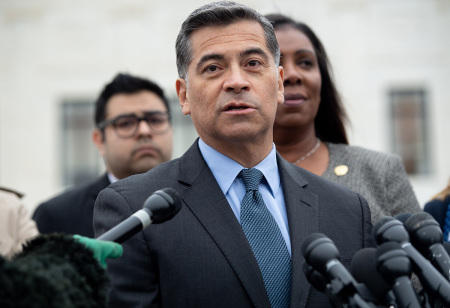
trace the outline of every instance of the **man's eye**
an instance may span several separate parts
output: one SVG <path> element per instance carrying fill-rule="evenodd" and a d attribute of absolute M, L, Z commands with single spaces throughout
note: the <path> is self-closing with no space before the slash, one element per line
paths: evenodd
<path fill-rule="evenodd" d="M 166 121 L 164 120 L 166 119 L 159 117 L 151 117 L 153 118 L 149 118 L 148 121 L 149 123 L 156 124 L 160 124 Z"/>
<path fill-rule="evenodd" d="M 133 119 L 121 119 L 116 122 L 116 126 L 121 128 L 125 128 L 134 126 L 136 121 Z"/>
<path fill-rule="evenodd" d="M 252 60 L 248 62 L 248 66 L 255 67 L 259 66 L 260 64 L 261 66 L 261 62 L 258 60 Z"/>
<path fill-rule="evenodd" d="M 206 67 L 204 71 L 207 72 L 216 72 L 218 69 L 218 67 L 214 65 L 210 65 Z"/>

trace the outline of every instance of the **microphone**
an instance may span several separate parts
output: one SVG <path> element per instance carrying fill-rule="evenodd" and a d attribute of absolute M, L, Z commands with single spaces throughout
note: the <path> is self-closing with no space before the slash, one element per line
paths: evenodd
<path fill-rule="evenodd" d="M 396 242 L 386 242 L 381 244 L 376 252 L 376 261 L 378 270 L 384 278 L 390 282 L 399 308 L 407 308 L 421 307 L 418 297 L 412 285 L 409 277 L 412 273 L 411 264 L 406 252 L 402 249 L 400 244 Z"/>
<path fill-rule="evenodd" d="M 376 302 L 375 298 L 365 286 L 358 284 L 355 280 L 339 260 L 339 253 L 332 240 L 320 233 L 312 233 L 303 241 L 301 249 L 305 259 L 305 262 L 318 272 L 329 279 L 330 283 L 327 286 L 327 294 L 334 304 L 347 304 L 351 307 L 357 307 L 361 308 L 368 307 L 377 307 L 371 302 Z M 343 303 L 337 302 L 339 298 Z"/>
<path fill-rule="evenodd" d="M 394 217 L 395 218 L 400 221 L 404 224 L 406 221 L 411 215 L 410 213 L 401 213 L 403 214 L 399 214 Z"/>
<path fill-rule="evenodd" d="M 397 307 L 395 295 L 391 289 L 391 285 L 386 282 L 386 281 L 377 269 L 376 256 L 377 249 L 373 248 L 365 248 L 360 250 L 353 256 L 351 264 L 351 273 L 358 283 L 363 283 L 379 301 L 379 305 L 382 305 L 386 307 Z"/>
<path fill-rule="evenodd" d="M 418 212 L 407 219 L 404 225 L 409 234 L 411 243 L 422 255 L 426 257 L 443 276 L 450 282 L 450 258 L 443 245 L 443 234 L 439 223 L 429 214 L 425 212 Z"/>
<path fill-rule="evenodd" d="M 143 208 L 135 213 L 131 216 L 108 231 L 97 238 L 97 240 L 110 241 L 118 243 L 122 243 L 126 240 L 140 231 L 141 231 L 153 223 L 158 224 L 171 219 L 181 210 L 181 200 L 178 194 L 174 189 L 168 188 L 163 188 L 165 189 L 155 191 L 144 203 Z"/>
<path fill-rule="evenodd" d="M 313 268 L 305 262 L 303 264 L 303 271 L 309 283 L 313 286 L 319 291 L 323 293 L 325 293 L 327 289 L 328 280 L 320 273 Z"/>
<path fill-rule="evenodd" d="M 419 278 L 422 285 L 426 291 L 430 298 L 438 297 L 445 303 L 450 304 L 450 283 L 435 269 L 433 265 L 414 248 L 409 241 L 409 234 L 401 222 L 395 218 L 389 217 L 382 217 L 375 225 L 373 229 L 373 235 L 378 245 L 391 241 L 399 243 L 412 262 L 413 270 Z"/>
<path fill-rule="evenodd" d="M 450 242 L 443 242 L 443 246 L 448 255 L 450 256 Z"/>

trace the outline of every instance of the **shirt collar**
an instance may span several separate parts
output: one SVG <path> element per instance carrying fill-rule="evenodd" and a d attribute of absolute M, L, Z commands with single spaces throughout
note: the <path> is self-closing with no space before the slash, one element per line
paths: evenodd
<path fill-rule="evenodd" d="M 199 146 L 201 153 L 209 167 L 224 194 L 226 195 L 229 189 L 239 173 L 244 167 L 238 163 L 214 149 L 199 139 Z M 268 156 L 254 168 L 259 169 L 264 175 L 273 196 L 276 196 L 280 187 L 280 180 L 279 171 L 277 165 L 275 144 L 273 144 L 272 149 Z"/>
<path fill-rule="evenodd" d="M 113 183 L 119 180 L 111 173 L 109 172 L 108 171 L 107 175 L 110 182 L 111 183 Z"/>

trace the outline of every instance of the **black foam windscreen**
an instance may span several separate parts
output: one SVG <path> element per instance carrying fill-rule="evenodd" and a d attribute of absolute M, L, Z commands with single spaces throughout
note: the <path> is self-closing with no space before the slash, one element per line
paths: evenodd
<path fill-rule="evenodd" d="M 376 257 L 377 259 L 381 256 L 388 252 L 397 250 L 401 250 L 402 248 L 400 244 L 392 241 L 393 242 L 386 242 L 379 246 L 376 252 Z"/>
<path fill-rule="evenodd" d="M 307 252 L 308 248 L 309 245 L 318 239 L 324 238 L 325 237 L 323 234 L 319 233 L 312 233 L 302 242 L 301 249 L 303 255 Z"/>
<path fill-rule="evenodd" d="M 339 259 L 339 253 L 337 249 L 332 240 L 323 234 L 319 233 L 313 233 L 308 236 L 303 242 L 301 248 L 306 263 L 310 265 L 316 270 L 324 274 L 328 271 L 327 264 L 330 261 L 334 259 Z"/>
<path fill-rule="evenodd" d="M 377 270 L 376 257 L 376 248 L 364 248 L 357 252 L 354 256 L 351 263 L 351 273 L 356 280 L 360 283 L 363 283 L 372 293 L 376 298 L 381 299 L 385 297 L 387 292 L 391 289 L 391 287 Z"/>
<path fill-rule="evenodd" d="M 164 222 L 172 218 L 180 211 L 182 204 L 181 199 L 179 195 L 174 189 L 170 188 L 166 188 L 159 190 L 155 191 L 144 203 L 143 207 L 149 209 L 152 213 L 152 221 L 156 224 Z"/>
<path fill-rule="evenodd" d="M 377 244 L 380 245 L 385 242 L 393 241 L 401 243 L 402 242 L 409 242 L 409 235 L 403 224 L 398 220 L 392 217 L 387 216 L 380 219 L 375 225 L 373 229 L 373 236 Z"/>
<path fill-rule="evenodd" d="M 409 218 L 407 220 L 404 225 L 410 236 L 411 244 L 412 242 L 413 246 L 426 256 L 429 252 L 430 247 L 434 244 L 443 244 L 443 234 L 440 226 L 438 222 L 429 214 L 425 212 L 419 212 L 414 214 Z"/>
<path fill-rule="evenodd" d="M 393 219 L 392 217 L 386 216 L 381 218 L 374 224 L 372 232 L 374 236 L 375 238 L 376 236 L 376 235 L 379 231 L 385 224 Z"/>
<path fill-rule="evenodd" d="M 437 225 L 439 225 L 432 215 L 426 212 L 419 212 L 412 215 L 406 220 L 404 224 L 406 229 L 411 230 L 416 230 L 419 226 L 420 228 L 420 223 L 427 220 L 432 220 L 430 221 L 436 222 Z"/>
<path fill-rule="evenodd" d="M 411 215 L 411 213 L 401 213 L 403 214 L 399 214 L 395 216 L 395 218 L 404 224 L 406 221 Z"/>

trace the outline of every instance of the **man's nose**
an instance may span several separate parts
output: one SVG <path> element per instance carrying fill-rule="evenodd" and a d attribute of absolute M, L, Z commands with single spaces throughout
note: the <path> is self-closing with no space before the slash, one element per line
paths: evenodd
<path fill-rule="evenodd" d="M 238 93 L 242 91 L 245 91 L 250 89 L 250 84 L 247 78 L 246 74 L 241 67 L 237 67 L 237 64 L 236 66 L 232 66 L 227 73 L 226 79 L 224 83 L 224 87 L 225 91 L 232 91 Z"/>
<path fill-rule="evenodd" d="M 152 129 L 149 124 L 146 120 L 140 120 L 138 123 L 138 125 L 136 135 L 137 137 L 142 136 L 147 136 L 152 134 Z"/>

